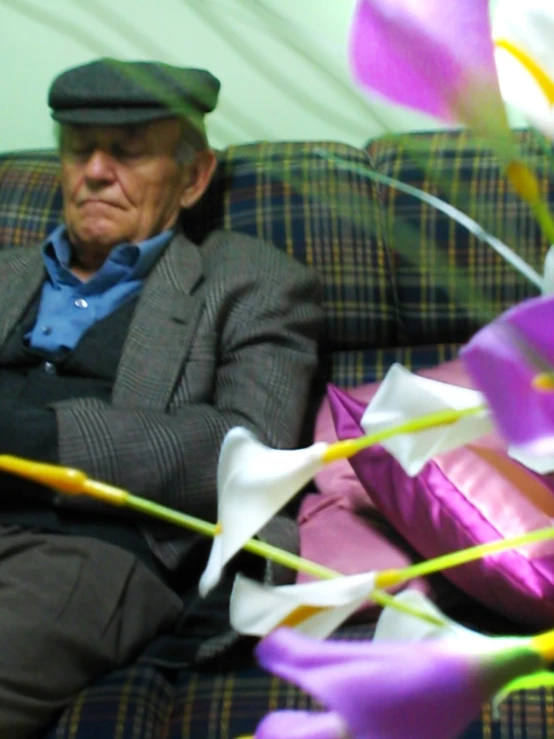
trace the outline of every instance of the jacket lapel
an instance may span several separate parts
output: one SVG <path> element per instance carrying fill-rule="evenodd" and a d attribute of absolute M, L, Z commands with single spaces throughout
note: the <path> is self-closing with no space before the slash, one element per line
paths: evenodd
<path fill-rule="evenodd" d="M 41 286 L 44 279 L 45 270 L 40 246 L 34 247 L 14 248 L 13 253 L 0 263 L 0 347 L 4 344 L 8 336 L 23 315 L 29 304 Z"/>
<path fill-rule="evenodd" d="M 179 233 L 173 239 L 155 266 L 144 286 L 130 327 L 121 358 L 113 391 L 112 400 L 114 405 L 131 409 L 140 408 L 162 411 L 166 408 L 188 355 L 202 303 L 200 286 L 203 280 L 203 271 L 199 248 Z"/>

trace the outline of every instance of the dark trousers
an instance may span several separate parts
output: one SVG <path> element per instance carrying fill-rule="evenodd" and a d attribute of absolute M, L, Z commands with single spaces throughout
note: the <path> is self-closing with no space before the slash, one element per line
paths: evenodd
<path fill-rule="evenodd" d="M 0 737 L 18 739 L 30 736 L 53 720 L 77 693 L 99 677 L 133 660 L 153 638 L 172 628 L 182 612 L 181 599 L 131 553 L 112 545 L 92 538 L 33 532 L 17 527 L 0 525 Z"/>

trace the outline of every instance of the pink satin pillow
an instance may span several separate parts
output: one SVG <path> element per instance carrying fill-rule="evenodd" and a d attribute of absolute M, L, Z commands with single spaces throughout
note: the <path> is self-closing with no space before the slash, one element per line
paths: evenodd
<path fill-rule="evenodd" d="M 435 457 L 416 477 L 409 477 L 391 455 L 379 446 L 364 450 L 350 461 L 356 479 L 348 478 L 348 485 L 352 486 L 357 482 L 396 530 L 425 558 L 554 525 L 554 476 L 540 477 L 513 460 L 506 454 L 506 444 L 492 433 L 471 445 Z M 444 575 L 464 592 L 505 616 L 526 626 L 548 628 L 554 626 L 554 542 L 545 542 L 518 550 L 495 554 L 479 561 L 446 571 Z M 366 407 L 378 388 L 376 383 L 356 389 L 355 396 L 330 385 L 327 394 L 338 439 L 358 437 L 363 434 L 360 422 Z M 470 386 L 460 361 L 456 360 L 421 374 L 454 384 Z"/>

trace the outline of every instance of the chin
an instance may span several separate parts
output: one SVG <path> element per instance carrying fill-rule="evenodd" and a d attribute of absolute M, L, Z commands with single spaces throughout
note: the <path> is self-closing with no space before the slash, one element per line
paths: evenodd
<path fill-rule="evenodd" d="M 120 244 L 129 241 L 123 236 L 101 233 L 78 233 L 72 241 L 74 245 L 83 249 L 108 251 L 114 248 Z"/>
<path fill-rule="evenodd" d="M 102 228 L 96 224 L 92 227 L 85 227 L 81 226 L 76 228 L 68 225 L 68 231 L 71 242 L 76 246 L 84 248 L 104 249 L 110 249 L 124 242 L 128 241 L 128 235 L 125 231 L 112 228 Z"/>

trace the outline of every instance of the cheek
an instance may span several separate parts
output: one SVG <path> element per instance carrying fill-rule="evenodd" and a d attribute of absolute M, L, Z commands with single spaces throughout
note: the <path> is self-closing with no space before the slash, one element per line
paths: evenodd
<path fill-rule="evenodd" d="M 148 198 L 148 192 L 151 186 L 147 179 L 142 177 L 136 173 L 131 171 L 122 170 L 117 173 L 117 184 L 123 196 L 130 205 L 134 207 L 142 207 Z"/>
<path fill-rule="evenodd" d="M 67 205 L 74 201 L 83 181 L 83 175 L 76 169 L 78 168 L 67 166 L 62 166 L 61 173 L 62 190 L 66 206 Z"/>

